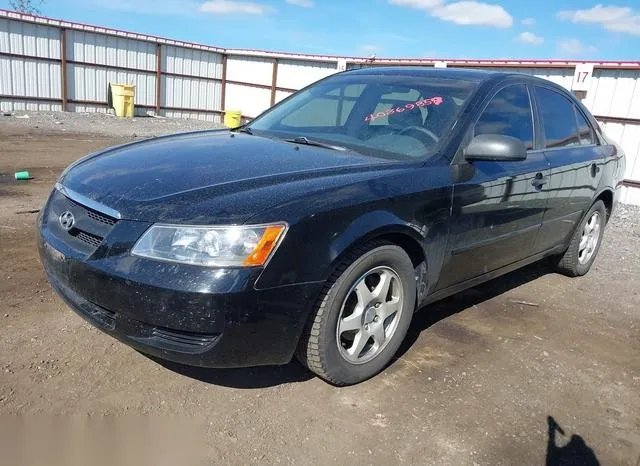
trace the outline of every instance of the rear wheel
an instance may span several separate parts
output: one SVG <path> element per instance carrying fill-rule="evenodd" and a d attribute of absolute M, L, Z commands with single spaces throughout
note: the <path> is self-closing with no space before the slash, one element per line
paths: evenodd
<path fill-rule="evenodd" d="M 607 218 L 607 213 L 606 208 L 603 202 L 599 199 L 589 210 L 581 223 L 575 231 L 568 249 L 558 260 L 556 268 L 559 272 L 572 277 L 585 275 L 590 269 L 598 253 L 602 240 Z"/>
<path fill-rule="evenodd" d="M 406 334 L 415 308 L 416 290 L 413 264 L 405 251 L 397 245 L 377 241 L 355 251 L 339 266 L 330 279 L 322 294 L 300 342 L 297 355 L 301 362 L 320 377 L 336 385 L 349 385 L 368 379 L 382 370 L 396 353 Z"/>

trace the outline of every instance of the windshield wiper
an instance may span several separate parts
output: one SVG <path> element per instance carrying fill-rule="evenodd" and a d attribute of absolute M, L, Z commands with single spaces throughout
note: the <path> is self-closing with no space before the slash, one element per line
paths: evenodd
<path fill-rule="evenodd" d="M 242 126 L 229 130 L 233 132 L 238 132 L 245 133 L 251 135 L 253 135 L 254 134 L 252 130 L 247 126 Z"/>
<path fill-rule="evenodd" d="M 284 141 L 302 145 L 306 145 L 311 146 L 320 147 L 328 149 L 341 151 L 345 151 L 348 149 L 341 146 L 325 143 L 307 138 L 306 136 L 299 136 L 292 138 L 287 138 L 283 139 Z"/>

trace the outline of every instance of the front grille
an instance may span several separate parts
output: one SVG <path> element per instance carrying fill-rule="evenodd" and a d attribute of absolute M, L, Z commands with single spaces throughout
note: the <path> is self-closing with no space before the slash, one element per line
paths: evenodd
<path fill-rule="evenodd" d="M 118 221 L 117 220 L 110 217 L 108 217 L 97 212 L 89 209 L 87 209 L 87 216 L 93 220 L 111 226 L 116 225 L 114 224 Z"/>
<path fill-rule="evenodd" d="M 84 242 L 96 248 L 100 246 L 105 238 L 78 230 L 75 237 Z"/>
<path fill-rule="evenodd" d="M 107 236 L 116 225 L 118 220 L 77 202 L 67 197 L 57 189 L 53 194 L 48 207 L 48 224 L 52 232 L 60 239 L 79 252 L 89 255 L 93 254 L 102 244 Z M 71 212 L 75 221 L 71 229 L 67 231 L 61 226 L 60 217 L 64 212 Z"/>

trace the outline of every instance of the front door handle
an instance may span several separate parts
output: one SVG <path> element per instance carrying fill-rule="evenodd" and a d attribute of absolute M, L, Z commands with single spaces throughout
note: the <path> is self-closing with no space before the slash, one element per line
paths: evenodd
<path fill-rule="evenodd" d="M 535 177 L 531 182 L 532 186 L 537 189 L 540 190 L 547 182 L 547 180 L 542 173 L 537 173 Z"/>

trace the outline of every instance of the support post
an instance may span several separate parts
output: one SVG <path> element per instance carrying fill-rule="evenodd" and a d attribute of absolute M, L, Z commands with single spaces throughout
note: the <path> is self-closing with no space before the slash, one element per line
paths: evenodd
<path fill-rule="evenodd" d="M 276 99 L 277 78 L 278 76 L 278 59 L 276 58 L 273 63 L 272 77 L 271 90 L 271 106 L 275 105 Z"/>
<path fill-rule="evenodd" d="M 223 114 L 226 107 L 226 95 L 227 73 L 227 64 L 228 58 L 227 54 L 222 54 L 222 67 L 221 90 L 221 107 L 220 109 Z"/>
<path fill-rule="evenodd" d="M 162 83 L 162 72 L 161 68 L 162 58 L 162 45 L 159 43 L 157 43 L 156 52 L 156 110 L 156 116 L 160 116 L 161 106 L 162 91 L 161 87 Z"/>
<path fill-rule="evenodd" d="M 60 62 L 61 68 L 61 87 L 62 107 L 62 111 L 68 111 L 68 89 L 67 66 L 67 58 L 66 35 L 66 29 L 61 28 L 60 35 L 60 54 L 61 58 Z"/>

